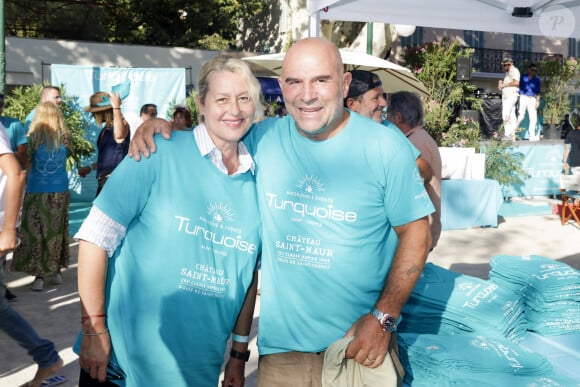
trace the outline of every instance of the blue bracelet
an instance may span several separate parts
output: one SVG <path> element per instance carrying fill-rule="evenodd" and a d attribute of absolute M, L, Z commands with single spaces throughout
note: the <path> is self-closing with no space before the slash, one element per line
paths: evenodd
<path fill-rule="evenodd" d="M 243 336 L 235 334 L 232 334 L 232 340 L 238 342 L 244 343 L 248 343 L 249 341 L 249 336 Z"/>

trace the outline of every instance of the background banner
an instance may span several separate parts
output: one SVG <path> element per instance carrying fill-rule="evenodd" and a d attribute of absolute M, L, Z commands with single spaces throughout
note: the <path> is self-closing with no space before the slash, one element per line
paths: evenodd
<path fill-rule="evenodd" d="M 509 188 L 505 190 L 504 196 L 511 197 L 556 195 L 560 193 L 560 184 L 559 177 L 562 170 L 562 162 L 564 147 L 564 143 L 548 143 L 544 141 L 534 142 L 534 145 L 520 145 L 514 148 L 513 151 L 523 153 L 525 157 L 523 164 L 524 169 L 531 175 L 530 179 L 526 180 L 523 186 L 517 189 Z"/>
<path fill-rule="evenodd" d="M 129 68 L 84 66 L 53 64 L 51 68 L 51 84 L 57 86 L 64 85 L 67 95 L 77 97 L 81 109 L 89 105 L 89 99 L 92 94 L 99 91 L 111 92 L 114 87 L 129 88 L 127 96 L 123 99 L 121 108 L 125 118 L 130 125 L 131 133 L 135 131 L 140 123 L 139 112 L 142 105 L 146 103 L 157 104 L 159 118 L 169 118 L 167 114 L 169 108 L 172 104 L 185 102 L 186 94 L 185 68 Z M 85 178 L 80 178 L 74 170 L 69 175 L 69 187 L 71 191 L 71 202 L 90 202 L 94 199 L 96 190 L 96 179 L 94 171 Z M 86 138 L 96 146 L 96 139 L 101 129 L 93 125 L 85 130 Z M 91 157 L 83 161 L 83 166 L 96 161 L 96 153 Z M 90 113 L 86 113 L 94 124 Z"/>

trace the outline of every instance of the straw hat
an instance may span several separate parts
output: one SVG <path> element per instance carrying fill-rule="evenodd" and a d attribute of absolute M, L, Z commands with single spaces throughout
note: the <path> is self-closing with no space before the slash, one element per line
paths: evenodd
<path fill-rule="evenodd" d="M 88 112 L 94 112 L 92 113 L 104 111 L 112 108 L 110 101 L 110 94 L 106 92 L 98 92 L 90 96 L 90 106 L 85 107 L 84 110 Z"/>

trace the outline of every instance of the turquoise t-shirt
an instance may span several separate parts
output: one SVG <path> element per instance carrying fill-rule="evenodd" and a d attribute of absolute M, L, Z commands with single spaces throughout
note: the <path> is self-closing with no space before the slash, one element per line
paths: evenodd
<path fill-rule="evenodd" d="M 392 227 L 406 224 L 434 212 L 415 163 L 415 159 L 404 139 L 378 124 L 351 112 L 347 126 L 335 136 L 325 141 L 312 141 L 299 134 L 291 117 L 263 121 L 249 134 L 246 143 L 255 157 L 259 202 L 263 225 L 262 279 L 258 345 L 261 355 L 289 351 L 316 352 L 324 350 L 334 341 L 342 337 L 355 321 L 370 310 L 382 290 L 398 240 Z"/>
<path fill-rule="evenodd" d="M 112 219 L 127 227 L 127 234 L 109 262 L 107 285 L 107 323 L 111 334 L 113 351 L 119 366 L 127 376 L 126 386 L 217 386 L 227 342 L 253 277 L 260 246 L 260 226 L 254 177 L 250 172 L 234 176 L 221 174 L 208 158 L 202 157 L 191 132 L 173 132 L 170 141 L 157 139 L 157 152 L 138 163 L 126 157 L 113 172 L 94 204 Z"/>
<path fill-rule="evenodd" d="M 394 132 L 392 133 L 397 136 L 400 136 L 405 139 L 414 155 L 416 159 L 420 156 L 420 152 L 410 141 L 397 126 L 388 120 L 383 120 L 381 124 L 390 130 Z"/>
<path fill-rule="evenodd" d="M 10 145 L 13 152 L 16 152 L 18 146 L 25 144 L 27 144 L 28 140 L 26 134 L 23 124 L 17 119 L 12 117 L 4 116 L 0 116 L 0 123 L 5 127 L 10 141 Z"/>
<path fill-rule="evenodd" d="M 30 126 L 34 118 L 35 114 L 35 109 L 33 109 L 26 117 L 24 123 L 24 130 L 27 134 L 30 129 Z"/>
<path fill-rule="evenodd" d="M 56 149 L 49 151 L 45 144 L 41 144 L 38 148 L 34 150 L 30 170 L 27 179 L 26 192 L 33 193 L 62 192 L 68 191 L 68 177 L 66 169 L 66 163 L 69 152 L 62 144 Z"/>

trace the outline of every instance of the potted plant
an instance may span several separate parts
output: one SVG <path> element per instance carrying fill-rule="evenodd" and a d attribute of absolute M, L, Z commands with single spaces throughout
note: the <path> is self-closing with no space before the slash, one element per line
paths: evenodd
<path fill-rule="evenodd" d="M 543 81 L 541 93 L 542 101 L 540 113 L 543 118 L 543 129 L 544 139 L 559 139 L 561 131 L 561 123 L 565 116 L 570 110 L 569 93 L 576 87 L 578 68 L 576 58 L 568 58 L 562 63 L 557 59 L 550 59 L 543 61 L 539 64 L 539 75 Z"/>

